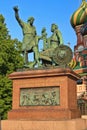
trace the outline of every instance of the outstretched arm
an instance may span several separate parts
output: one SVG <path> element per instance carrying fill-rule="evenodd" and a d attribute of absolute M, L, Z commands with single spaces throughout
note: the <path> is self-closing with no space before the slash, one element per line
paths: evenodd
<path fill-rule="evenodd" d="M 16 7 L 13 7 L 13 9 L 15 12 L 15 17 L 21 27 L 23 27 L 23 23 L 19 16 L 18 11 L 19 11 L 18 6 L 14 6 Z"/>

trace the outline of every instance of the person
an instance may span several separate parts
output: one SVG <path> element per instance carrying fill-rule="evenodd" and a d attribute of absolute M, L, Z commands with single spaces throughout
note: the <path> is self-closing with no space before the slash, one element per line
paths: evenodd
<path fill-rule="evenodd" d="M 24 57 L 24 61 L 25 65 L 27 65 L 29 61 L 28 60 L 28 53 L 30 52 L 34 52 L 34 64 L 38 63 L 38 65 L 40 65 L 39 56 L 38 44 L 39 38 L 37 35 L 35 26 L 33 25 L 34 21 L 34 17 L 29 17 L 27 21 L 27 23 L 23 22 L 20 18 L 18 12 L 19 11 L 18 6 L 16 6 L 14 7 L 13 8 L 15 12 L 15 17 L 22 29 L 23 35 L 23 37 L 22 50 Z"/>
<path fill-rule="evenodd" d="M 55 48 L 59 46 L 61 44 L 63 44 L 63 40 L 61 32 L 59 30 L 57 25 L 53 23 L 51 26 L 51 31 L 53 34 L 48 38 L 48 42 L 50 45 L 49 44 L 50 48 Z"/>
<path fill-rule="evenodd" d="M 48 48 L 47 41 L 47 36 L 46 29 L 47 28 L 43 27 L 41 33 L 42 37 L 41 38 L 43 41 L 43 51 L 47 49 Z"/>
<path fill-rule="evenodd" d="M 48 67 L 53 65 L 54 67 L 55 64 L 53 60 L 53 56 L 54 54 L 53 53 L 55 49 L 56 48 L 60 45 L 63 44 L 63 40 L 61 32 L 59 30 L 57 25 L 53 23 L 52 25 L 51 23 L 51 29 L 52 35 L 50 37 L 46 38 L 45 38 L 47 43 L 46 46 L 47 44 L 46 49 L 42 50 L 44 51 L 42 52 L 41 53 L 42 62 L 43 66 Z M 46 34 L 45 30 L 44 28 L 44 31 Z"/>

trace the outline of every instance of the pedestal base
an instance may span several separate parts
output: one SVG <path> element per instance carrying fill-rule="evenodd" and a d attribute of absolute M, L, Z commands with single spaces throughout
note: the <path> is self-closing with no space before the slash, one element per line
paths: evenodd
<path fill-rule="evenodd" d="M 77 102 L 76 83 L 77 79 L 79 79 L 79 76 L 69 68 L 53 68 L 55 69 L 29 70 L 30 71 L 16 72 L 12 73 L 9 77 L 13 80 L 13 97 L 12 112 L 11 110 L 8 114 L 8 119 L 20 119 L 39 120 L 53 120 L 79 118 L 80 118 L 80 113 L 77 107 Z"/>
<path fill-rule="evenodd" d="M 36 121 L 20 120 L 5 120 L 1 121 L 1 129 L 4 130 L 86 130 L 87 128 L 87 120 L 79 118 L 79 119 L 66 120 L 60 121 L 49 121 L 51 120 L 47 121 Z"/>
<path fill-rule="evenodd" d="M 35 108 L 27 110 L 26 109 L 24 110 L 13 110 L 8 113 L 8 119 L 21 119 L 36 120 L 59 120 L 70 119 L 77 118 L 81 116 L 80 113 L 81 112 L 77 109 L 70 109 L 72 110 L 68 109 L 53 109 L 55 108 L 51 109 L 53 108 L 47 109 L 48 108 L 42 109 L 39 107 L 38 109 L 36 108 L 35 110 Z"/>

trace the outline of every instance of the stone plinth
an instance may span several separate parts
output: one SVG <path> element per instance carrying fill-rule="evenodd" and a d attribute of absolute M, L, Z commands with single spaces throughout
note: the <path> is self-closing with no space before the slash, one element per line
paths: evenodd
<path fill-rule="evenodd" d="M 87 120 L 79 118 L 78 119 L 74 119 L 59 121 L 36 121 L 20 120 L 5 120 L 1 121 L 1 130 L 86 130 L 87 128 Z"/>
<path fill-rule="evenodd" d="M 77 102 L 76 83 L 77 79 L 79 79 L 79 76 L 69 68 L 63 69 L 65 68 L 56 68 L 52 69 L 48 69 L 42 70 L 44 69 L 38 70 L 32 70 L 20 72 L 15 72 L 9 75 L 9 78 L 13 80 L 13 98 L 12 109 L 9 113 L 8 111 L 8 119 L 19 119 L 38 120 L 56 120 L 67 119 L 78 118 L 80 117 L 80 113 L 77 107 Z M 29 93 L 32 96 L 30 97 L 29 98 Z M 25 96 L 23 95 L 24 93 L 25 95 Z M 21 97 L 22 95 L 22 99 Z M 26 97 L 26 101 L 25 99 Z"/>

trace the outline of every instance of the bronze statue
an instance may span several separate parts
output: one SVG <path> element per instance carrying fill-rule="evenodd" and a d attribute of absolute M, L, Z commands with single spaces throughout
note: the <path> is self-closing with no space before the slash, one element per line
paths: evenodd
<path fill-rule="evenodd" d="M 41 38 L 43 41 L 43 50 L 46 50 L 48 48 L 47 37 L 46 29 L 47 28 L 43 27 L 41 32 L 42 36 Z"/>
<path fill-rule="evenodd" d="M 59 46 L 61 44 L 63 44 L 63 40 L 61 32 L 58 30 L 58 26 L 56 24 L 52 24 L 51 27 L 51 32 L 53 33 L 49 39 L 48 39 L 50 46 L 50 48 L 55 48 Z"/>
<path fill-rule="evenodd" d="M 52 35 L 48 38 L 46 38 L 45 42 L 46 40 L 45 44 L 47 42 L 48 43 L 46 47 L 45 46 L 46 50 L 45 48 L 44 51 L 40 53 L 40 56 L 43 62 L 42 62 L 45 67 L 48 66 L 46 67 L 51 66 L 54 64 L 55 66 L 54 60 L 53 62 L 54 52 L 55 48 L 59 47 L 59 45 L 63 45 L 63 40 L 62 35 L 60 31 L 61 30 L 59 30 L 57 25 L 53 23 L 52 25 L 51 23 L 51 29 Z"/>
<path fill-rule="evenodd" d="M 38 36 L 36 30 L 35 26 L 33 25 L 34 21 L 34 19 L 33 17 L 29 17 L 27 21 L 27 23 L 23 22 L 20 18 L 18 12 L 19 10 L 17 6 L 16 6 L 13 8 L 15 12 L 16 21 L 17 20 L 22 29 L 23 35 L 22 50 L 24 57 L 24 66 L 30 68 L 38 67 L 59 66 L 64 65 L 64 66 L 70 62 L 72 58 L 72 50 L 67 46 L 63 45 L 63 40 L 62 35 L 57 25 L 53 23 L 51 26 L 51 30 L 52 34 L 51 36 L 47 38 L 47 35 L 46 28 L 42 28 L 41 35 L 42 36 Z M 32 62 L 29 61 L 28 57 L 28 53 L 29 53 L 32 52 L 34 53 L 34 61 Z M 42 51 L 39 51 L 39 47 L 38 46 L 39 40 L 43 40 L 43 47 Z"/>
<path fill-rule="evenodd" d="M 16 21 L 17 20 L 22 29 L 23 35 L 23 36 L 22 51 L 24 55 L 24 62 L 26 66 L 28 63 L 28 52 L 34 52 L 34 61 L 32 65 L 36 64 L 37 62 L 39 67 L 41 65 L 39 59 L 38 43 L 38 42 L 40 39 L 39 35 L 38 37 L 37 35 L 35 26 L 33 25 L 34 21 L 34 18 L 33 17 L 29 17 L 27 21 L 27 23 L 23 22 L 20 18 L 18 12 L 19 10 L 17 6 L 16 6 L 13 8 L 15 12 Z"/>

